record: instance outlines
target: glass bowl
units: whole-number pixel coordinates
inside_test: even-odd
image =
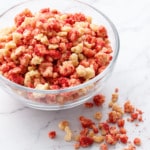
[[[112,59],[108,66],[99,74],[95,77],[81,84],[75,86],[63,88],[56,90],[40,90],[23,86],[15,83],[0,75],[0,79],[1,87],[14,98],[22,102],[29,107],[42,110],[58,110],[70,108],[74,107],[78,105],[82,104],[91,98],[96,94],[99,93],[108,78],[111,74],[115,65],[118,56],[119,50],[119,38],[118,33],[114,25],[106,15],[105,15],[99,10],[93,7],[88,4],[81,2],[77,0],[54,0],[56,1],[48,0],[30,0],[17,4],[4,12],[0,16],[0,29],[5,27],[10,26],[14,23],[14,17],[23,10],[27,8],[33,12],[36,12],[43,8],[57,9],[62,12],[69,13],[76,13],[80,12],[88,16],[92,16],[92,22],[98,25],[104,25],[107,30],[108,35],[111,46],[113,50],[112,55]]]

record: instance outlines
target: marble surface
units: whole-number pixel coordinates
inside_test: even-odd
[[[150,4],[150,0],[114,0],[116,1],[108,0],[87,0],[87,2],[91,4],[98,9],[104,12],[113,22],[116,26],[118,30],[120,38],[120,51],[118,60],[114,71],[112,75],[107,82],[102,91],[106,96],[107,99],[109,99],[112,93],[117,86],[120,90],[120,94],[119,103],[122,105],[125,100],[130,99],[134,105],[140,109],[144,111],[143,118],[144,122],[137,127],[133,124],[131,124],[127,127],[129,138],[132,139],[136,136],[140,136],[142,140],[142,145],[136,149],[139,150],[149,150],[150,142],[150,69],[150,37],[149,39],[150,31],[150,10],[149,8]],[[0,150],[69,150],[73,149],[73,142],[65,142],[63,139],[64,133],[61,131],[59,131],[56,139],[54,140],[49,139],[47,134],[51,130],[58,130],[58,124],[60,120],[69,120],[71,124],[71,128],[75,131],[78,131],[80,129],[80,125],[78,121],[78,116],[82,114],[88,117],[92,117],[97,108],[90,109],[85,109],[82,105],[71,109],[60,111],[41,111],[32,109],[25,106],[21,103],[11,97],[0,88]],[[20,0],[7,0],[3,1],[0,1],[0,13]],[[109,149],[112,150],[120,150],[126,146],[124,145],[118,144],[115,146],[110,146]],[[106,101],[106,107],[105,105],[99,110],[106,114],[107,114],[108,109]],[[88,149],[93,150],[99,149],[99,144],[95,144]],[[104,119],[106,116],[104,114]]]

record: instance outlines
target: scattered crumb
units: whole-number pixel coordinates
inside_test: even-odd
[[[127,113],[133,113],[135,109],[134,107],[129,100],[128,101],[124,103],[124,112]]]
[[[141,144],[141,139],[137,137],[133,140],[132,144],[129,140],[130,137],[127,134],[127,130],[125,127],[126,122],[125,118],[125,114],[129,118],[126,120],[130,122],[134,122],[137,127],[142,120],[143,122],[142,116],[143,112],[139,109],[138,109],[128,100],[123,104],[123,108],[122,106],[118,104],[119,91],[117,87],[112,95],[111,101],[108,104],[110,110],[106,119],[106,120],[101,121],[103,116],[103,114],[99,111],[95,112],[95,113],[92,118],[88,118],[83,115],[79,116],[79,121],[81,125],[81,129],[79,133],[75,136],[70,128],[69,122],[65,120],[61,121],[58,126],[62,130],[66,133],[65,137],[64,138],[65,141],[69,142],[72,140],[76,142],[74,145],[75,150],[77,150],[81,148],[79,147],[85,148],[90,146],[94,144],[95,143],[100,144],[100,150],[108,150],[108,146],[115,145],[118,143],[122,143],[123,144],[127,147],[122,150],[136,150],[136,146],[140,146]],[[91,108],[95,106],[101,106],[104,104],[105,100],[105,96],[101,94],[100,94],[93,96],[93,101],[91,102],[87,102],[83,105],[87,108]],[[53,132],[49,132],[49,137],[53,138]],[[95,119],[94,121],[91,119]]]
[[[94,114],[94,118],[98,120],[101,120],[102,118],[102,113],[101,112],[97,112]]]
[[[66,126],[69,126],[69,122],[65,120],[61,121],[58,125],[58,126],[61,130],[65,130]]]
[[[83,104],[85,105],[84,106],[87,108],[91,108],[95,105],[91,102],[87,102]]]
[[[48,133],[48,137],[52,139],[54,139],[56,136],[56,131],[51,131]]]
[[[105,101],[105,96],[101,94],[98,94],[94,96],[93,101],[96,106],[102,106],[102,105]]]
[[[140,146],[141,144],[141,139],[137,137],[136,137],[133,142],[135,142],[133,143],[137,146]]]

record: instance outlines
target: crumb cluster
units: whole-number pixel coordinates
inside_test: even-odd
[[[76,149],[89,147],[95,143],[100,144],[99,149],[102,150],[108,150],[111,145],[117,145],[117,143],[123,143],[125,148],[122,150],[136,150],[136,147],[141,145],[141,141],[140,137],[135,137],[132,141],[130,138],[128,134],[127,130],[125,126],[126,122],[130,123],[135,122],[140,122],[139,123],[143,121],[142,116],[143,112],[135,107],[135,106],[131,104],[131,101],[127,100],[121,107],[118,103],[118,99],[119,95],[118,90],[114,90],[116,91],[112,94],[111,100],[107,106],[111,109],[108,113],[106,120],[102,120],[103,115],[102,112],[98,111],[93,115],[93,118],[88,118],[83,115],[79,116],[79,122],[81,125],[81,129],[78,135],[74,135],[72,131],[68,121],[62,121],[58,124],[60,129],[65,131],[66,135],[64,136],[65,141],[75,141],[74,148]],[[92,109],[94,107],[98,108],[103,106],[103,105],[106,100],[105,96],[101,94],[100,94],[93,96],[93,100],[84,104],[84,107],[88,109]],[[64,129],[67,127],[68,132],[67,133]],[[126,119],[125,115],[130,117]],[[69,140],[65,138],[68,136]]]

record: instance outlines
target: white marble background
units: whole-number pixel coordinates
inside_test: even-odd
[[[128,126],[128,134],[131,139],[136,136],[140,136],[142,140],[142,145],[136,150],[149,150],[150,144],[150,73],[150,0],[81,0],[86,1],[102,11],[113,21],[117,28],[120,36],[120,52],[118,60],[114,71],[104,88],[103,92],[108,99],[116,86],[120,89],[120,103],[129,98],[136,106],[144,111],[143,117],[144,121],[140,126],[136,127],[133,125]],[[81,106],[71,109],[61,111],[49,112],[41,111],[28,108],[8,95],[0,88],[0,150],[69,150],[73,149],[73,143],[68,143],[63,140],[63,132],[59,132],[56,140],[50,140],[46,134],[51,130],[56,130],[59,128],[57,126],[59,121],[65,119],[69,120],[71,122],[71,126],[74,130],[78,130],[80,126],[78,122],[78,117],[81,113],[86,116],[92,116],[95,111],[98,111],[94,109],[90,111]],[[4,1],[0,0],[0,13],[20,0],[6,0]],[[115,147],[110,147],[109,150],[121,150],[121,147],[126,147],[123,145],[119,145],[119,144]],[[98,145],[94,145],[94,146],[88,149],[93,150],[99,149]],[[100,110],[105,113],[107,112],[107,106],[105,106]]]

